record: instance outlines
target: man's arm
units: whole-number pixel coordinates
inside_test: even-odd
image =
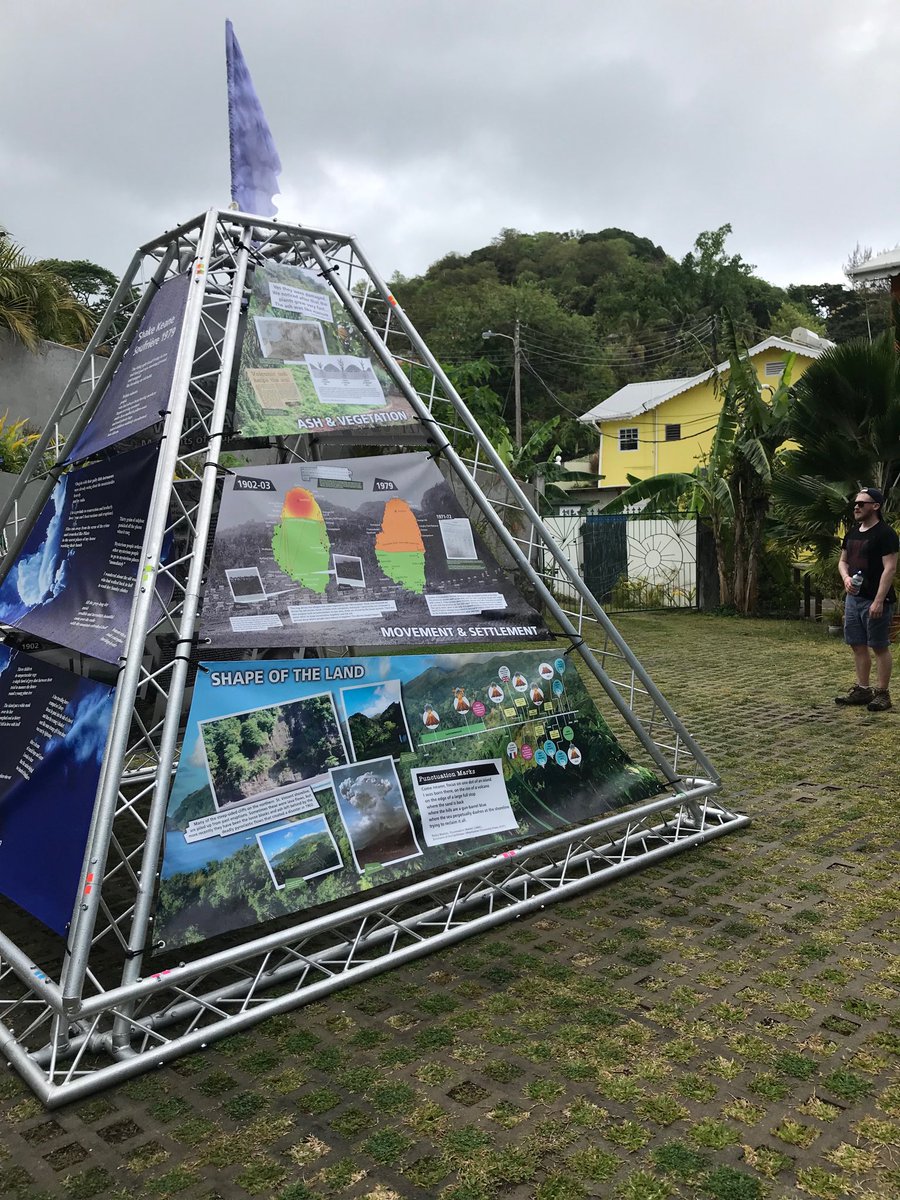
[[[883,569],[875,599],[871,603],[869,612],[872,617],[880,617],[883,612],[884,599],[888,592],[896,573],[898,562],[898,552],[882,556]]]
[[[851,577],[848,567],[847,560],[847,552],[846,548],[842,548],[838,565],[838,569],[842,579],[846,593],[853,594],[853,587],[850,581]]]

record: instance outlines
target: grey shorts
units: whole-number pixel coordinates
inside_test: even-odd
[[[849,645],[866,645],[873,649],[883,649],[889,646],[889,635],[894,606],[885,602],[881,618],[870,618],[869,609],[872,601],[859,596],[847,595],[845,599],[844,634],[845,643]]]

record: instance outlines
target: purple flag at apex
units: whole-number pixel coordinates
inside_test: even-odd
[[[226,20],[226,52],[232,199],[242,211],[269,217],[275,216],[277,211],[271,197],[279,191],[278,175],[281,170],[281,164],[268,124],[231,22]]]

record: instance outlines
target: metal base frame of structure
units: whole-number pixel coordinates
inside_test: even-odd
[[[0,940],[0,1048],[47,1106],[65,1103],[367,976],[731,830],[746,822],[709,799],[720,787],[716,772],[567,559],[530,498],[512,476],[420,336],[353,238],[224,210],[211,211],[139,249],[0,519],[8,551],[0,567],[2,579],[51,491],[66,451],[88,421],[158,285],[174,273],[190,272],[191,282],[167,413],[161,415],[160,450],[132,614],[77,900],[65,947],[22,914],[4,914]],[[227,425],[227,410],[250,267],[267,261],[305,267],[325,277],[420,420],[413,433],[352,435],[352,445],[428,445],[497,558],[534,596],[584,668],[595,700],[627,751],[660,778],[660,793],[654,800],[494,857],[446,871],[315,918],[242,931],[222,950],[182,949],[175,965],[154,952],[153,911],[168,801],[197,651],[196,629],[223,448],[261,450]],[[330,444],[300,433],[262,446],[273,462],[307,461],[328,455]],[[151,602],[163,575],[174,585],[160,625],[150,629]],[[89,369],[93,352],[104,346],[110,353],[99,379]],[[160,548],[172,538],[177,553],[163,565]]]

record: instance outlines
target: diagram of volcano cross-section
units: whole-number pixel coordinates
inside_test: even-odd
[[[437,465],[428,454],[403,454],[237,469],[224,482],[200,631],[215,646],[240,647],[429,645],[542,638],[548,633],[541,617],[512,584],[466,518]]]

